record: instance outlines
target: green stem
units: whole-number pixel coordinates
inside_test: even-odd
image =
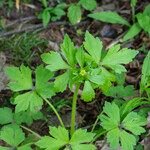
[[[96,120],[97,121],[95,121],[91,130],[91,132],[93,132],[99,120],[98,116]]]
[[[41,139],[41,136],[37,133],[30,129],[24,126],[20,125],[20,127],[31,133],[39,139]]]
[[[91,131],[92,132],[93,132],[98,122],[99,118],[99,116],[104,112],[102,111],[99,115],[94,123],[92,128]]]
[[[78,93],[80,85],[81,84],[76,85],[76,88],[73,96],[72,107],[71,120],[71,137],[75,131],[75,124],[76,120],[75,122],[76,118],[76,109],[77,101]]]
[[[54,106],[46,99],[42,97],[43,99],[50,107],[54,112],[56,115],[62,127],[65,127],[63,122],[60,116]]]

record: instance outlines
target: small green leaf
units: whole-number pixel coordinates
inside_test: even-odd
[[[139,25],[143,28],[144,31],[149,33],[150,36],[150,30],[149,25],[150,27],[150,17],[143,13],[140,13],[136,15]]]
[[[96,134],[88,132],[85,130],[79,129],[75,131],[73,135],[69,141],[69,133],[65,128],[61,127],[55,128],[57,127],[50,127],[50,135],[53,137],[46,136],[42,137],[37,143],[36,141],[36,145],[43,149],[50,150],[58,150],[63,147],[69,145],[70,145],[72,150],[96,150],[96,147],[92,144],[87,144],[91,142],[92,142],[93,139],[95,135]],[[62,149],[68,150],[68,147],[66,147]]]
[[[120,24],[128,26],[130,26],[129,22],[121,16],[119,15],[115,12],[98,12],[96,13],[87,15],[90,17],[97,20],[104,22],[115,24]]]
[[[13,114],[11,109],[6,107],[2,108],[0,108],[0,124],[2,125],[7,124],[13,122]]]
[[[129,30],[125,35],[123,38],[123,41],[127,41],[127,40],[131,39],[137,35],[142,29],[138,23],[136,23],[132,25]]]
[[[18,145],[24,141],[25,137],[25,135],[22,130],[18,125],[12,124],[10,125],[5,126],[1,129],[0,134],[0,139],[4,141],[10,145],[13,146],[17,147]]]
[[[87,130],[79,129],[78,130],[77,129],[71,138],[70,143],[73,144],[78,144],[82,143],[91,142],[93,139],[95,135],[95,133],[87,132]]]
[[[67,15],[69,19],[70,22],[74,25],[80,22],[81,18],[81,9],[79,5],[72,4],[68,9],[68,14]]]
[[[28,90],[32,88],[32,81],[31,74],[32,74],[31,70],[27,67],[26,67],[23,65],[22,64],[20,68],[16,67],[7,67],[6,69],[6,73],[11,80],[11,82],[7,85],[9,86],[11,90],[16,91]]]
[[[46,27],[50,21],[50,17],[51,18],[49,10],[45,9],[42,14],[43,26]]]
[[[68,67],[68,66],[62,58],[59,53],[51,51],[50,53],[46,53],[42,54],[41,59],[42,57],[43,62],[44,62],[49,65],[46,66],[47,70],[48,69],[51,71],[55,71],[63,69],[67,69]]]
[[[87,10],[91,11],[96,8],[97,4],[96,0],[80,0],[79,3],[80,5],[81,3],[82,7],[86,9]]]
[[[103,48],[102,43],[98,37],[95,38],[87,31],[85,35],[85,39],[84,46],[87,51],[91,56],[94,61],[98,64],[99,64],[101,58],[101,54],[102,48],[102,46]]]
[[[59,92],[64,92],[62,91],[66,90],[68,82],[69,82],[69,72],[65,72],[65,73],[59,76],[57,76],[54,82],[54,86],[56,91]]]
[[[81,97],[84,101],[88,102],[92,100],[95,96],[95,93],[92,87],[90,82],[89,81],[85,81],[82,93]]]

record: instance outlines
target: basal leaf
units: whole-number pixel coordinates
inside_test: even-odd
[[[88,142],[91,142],[93,139],[95,135],[94,133],[88,132],[86,131],[88,130],[78,129],[78,131],[77,129],[71,138],[70,143],[73,144],[80,144]]]
[[[54,127],[50,127],[49,130],[50,128],[50,135],[56,139],[62,141],[64,141],[66,144],[69,140],[69,134],[67,130],[66,129],[59,126],[58,128]]]
[[[101,123],[102,127],[107,131],[107,139],[110,144],[110,148],[115,149],[119,148],[120,144],[122,150],[133,150],[135,145],[136,145],[136,139],[135,137],[140,134],[145,132],[145,130],[142,126],[146,125],[146,118],[142,116],[139,116],[138,114],[134,112],[130,112],[126,115],[124,120],[120,114],[120,110],[118,106],[114,103],[105,102],[105,105],[103,109],[103,113],[99,116]],[[121,120],[123,119],[123,121]]]
[[[50,127],[50,133],[52,137],[46,136],[43,137],[35,144],[41,148],[43,148],[47,150],[58,150],[62,147],[66,145],[68,142],[69,144],[69,134],[67,130],[65,128],[61,127],[55,128],[57,127]]]
[[[131,134],[123,130],[123,131],[120,132],[120,136],[122,148],[122,150],[134,150],[134,146],[136,145],[136,138]]]
[[[0,108],[0,124],[2,125],[7,124],[13,122],[13,114],[11,109],[7,107],[3,107],[5,108]]]
[[[92,144],[88,144],[90,141],[91,143],[95,135],[96,134],[88,132],[85,130],[79,129],[74,132],[74,133],[70,140],[69,137],[69,133],[65,128],[61,127],[55,128],[57,127],[50,127],[50,133],[51,137],[49,136],[45,136],[41,138],[37,143],[36,141],[36,145],[43,149],[50,150],[59,150],[61,148],[66,146],[65,150],[68,150],[67,146],[71,147],[72,150],[86,150],[88,147],[88,150],[96,150],[96,147]]]
[[[43,102],[42,98],[39,97],[36,93],[37,92],[27,92],[27,93],[19,95],[16,97],[14,102],[16,105],[16,110],[15,108],[16,113],[27,110],[28,109],[30,109],[31,112],[35,112],[40,110],[43,104]]]
[[[58,140],[48,136],[44,136],[41,138],[42,139],[37,142],[36,141],[36,145],[42,149],[49,150],[58,150],[63,147],[66,143],[63,141]]]
[[[72,144],[72,150],[88,150],[86,149],[91,150],[96,150],[96,147],[92,144]]]
[[[70,23],[74,25],[80,22],[81,18],[81,9],[79,5],[73,4],[68,8],[68,12],[67,15],[69,19],[69,21],[72,22]]]
[[[11,80],[8,85],[9,86],[11,90],[16,91],[28,90],[32,88],[32,82],[31,73],[32,73],[30,69],[29,68],[24,66],[25,65],[21,65],[21,67],[20,68],[16,67],[7,67],[6,69],[6,73],[10,79]]]
[[[87,15],[90,17],[97,20],[109,23],[116,24],[120,24],[128,26],[130,26],[129,22],[121,16],[115,12],[98,12],[96,13]]]
[[[118,106],[114,103],[110,104],[112,103],[105,102],[105,104],[103,108],[104,113],[106,113],[106,115],[102,114],[100,117],[101,122],[102,122],[101,124],[103,128],[107,130],[111,130],[118,126],[118,125],[120,121],[120,111]]]
[[[29,145],[25,145],[18,147],[17,150],[32,150],[31,146]]]
[[[112,130],[107,133],[107,141],[109,142],[112,149],[117,149],[119,146],[119,135],[120,133],[119,128],[116,128]]]
[[[18,145],[24,141],[25,137],[25,135],[22,130],[18,125],[12,124],[10,125],[5,126],[1,129],[0,134],[0,139],[4,141],[10,145],[13,146],[17,147]]]
[[[99,64],[101,58],[101,54],[102,48],[102,46],[103,48],[102,43],[98,37],[96,38],[92,36],[94,35],[92,35],[87,31],[85,35],[85,39],[84,46],[87,51],[91,56],[94,61],[98,64]]]
[[[133,112],[132,112],[128,114],[125,118],[122,123],[123,123],[124,128],[131,132],[135,135],[140,135],[140,134],[145,132],[146,130],[142,127],[140,126],[145,126],[147,123],[147,119],[138,115],[137,113]]]

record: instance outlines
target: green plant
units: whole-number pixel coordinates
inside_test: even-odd
[[[137,2],[136,0],[132,0],[131,2],[132,12],[133,23],[134,22],[131,26],[128,21],[119,15],[118,13],[114,12],[98,12],[93,14],[89,14],[88,16],[97,20],[99,20],[105,22],[116,24],[120,24],[125,25],[128,27],[130,27],[128,31],[123,38],[123,41],[127,41],[127,40],[131,39],[141,32],[141,30],[143,30],[150,35],[150,27],[149,29],[150,23],[150,4],[146,6],[145,11],[144,9],[143,13],[139,13],[135,15],[135,7]],[[136,21],[135,22],[135,17],[138,20]]]
[[[146,118],[140,116],[135,112],[130,112],[124,117],[121,116],[123,115],[119,112],[121,111],[118,106],[114,103],[111,104],[111,103],[106,102],[104,108],[103,107],[103,112],[100,116],[99,118],[101,122],[101,126],[107,131],[107,140],[110,144],[110,147],[113,149],[117,149],[121,144],[121,148],[124,150],[133,150],[133,146],[136,145],[136,140],[138,135],[145,132],[145,129],[141,126],[145,126],[147,122]]]
[[[43,23],[43,26],[46,27],[49,23],[50,21],[54,21],[59,20],[63,15],[64,17],[65,13],[64,9],[66,6],[66,4],[64,3],[59,4],[55,7],[50,7],[48,6],[48,2],[45,0],[43,0],[41,1],[44,7],[44,8],[40,14],[39,13],[39,18],[42,19]]]
[[[81,6],[86,10],[91,11],[97,7],[97,3],[96,0],[78,0],[80,1],[76,4],[72,4],[69,6],[67,15],[71,24],[75,25],[76,23],[77,25],[78,21],[79,23],[82,17],[82,13]]]
[[[93,36],[87,31],[85,35],[85,40],[81,46],[77,48],[71,40],[68,35],[65,35],[64,41],[61,45],[61,52],[56,52],[52,51],[42,54],[41,59],[47,64],[46,67],[39,66],[33,71],[28,67],[22,65],[19,67],[7,67],[6,72],[10,80],[8,86],[13,92],[17,92],[17,95],[12,103],[16,105],[14,114],[9,108],[0,109],[2,120],[0,119],[1,124],[5,126],[1,129],[0,138],[9,144],[18,149],[23,146],[29,149],[30,145],[34,144],[43,149],[51,149],[56,150],[63,148],[66,150],[72,149],[74,150],[83,149],[95,150],[96,148],[92,143],[96,138],[107,133],[107,137],[111,147],[118,147],[120,139],[121,137],[121,143],[123,150],[127,150],[126,146],[130,146],[128,148],[132,150],[134,145],[136,144],[135,136],[145,132],[143,127],[146,123],[145,117],[140,117],[137,113],[132,111],[138,106],[149,103],[147,99],[143,98],[134,99],[128,102],[129,101],[123,103],[120,108],[114,103],[110,103],[106,102],[102,113],[100,116],[101,125],[105,130],[98,135],[93,133],[96,123],[93,127],[92,132],[87,132],[87,130],[79,129],[76,130],[76,121],[75,123],[77,100],[79,95],[78,92],[80,88],[82,90],[81,99],[88,103],[95,98],[95,89],[100,89],[104,93],[111,89],[111,86],[114,81],[120,84],[123,89],[123,94],[127,89],[123,88],[124,78],[121,82],[118,78],[126,71],[124,65],[130,62],[139,53],[137,51],[126,48],[121,48],[120,44],[112,47],[106,53],[103,49],[102,43],[100,39]],[[21,125],[21,123],[25,123],[30,124],[34,120],[41,118],[32,116],[29,121],[25,121],[20,113],[29,113],[36,114],[42,109],[43,101],[47,103],[57,116],[61,126],[57,127],[50,127],[50,136],[46,136],[42,137],[31,130]],[[71,128],[70,132],[65,128],[60,116],[55,108],[49,100],[56,93],[65,91],[68,87],[73,93],[71,120],[70,124]],[[18,136],[21,134],[23,135],[22,130],[20,133],[20,127],[32,133],[38,140],[34,141],[32,140],[24,145],[24,136],[16,145],[17,139],[14,139],[15,143],[10,143],[9,139],[5,138],[3,131],[6,136],[10,133],[5,133],[2,129],[8,126],[5,124],[16,125],[19,131]],[[61,75],[54,76],[54,74],[60,70]],[[19,123],[21,115],[22,121]],[[118,134],[115,139],[114,134]],[[132,142],[128,142],[128,140],[129,138]],[[54,82],[50,79],[54,78]],[[10,130],[14,130],[12,126]],[[13,136],[13,131],[10,131]],[[111,141],[113,137],[115,140]],[[128,132],[129,130],[132,134]]]
[[[126,70],[122,64],[125,64],[129,62],[137,55],[137,51],[131,50],[126,48],[122,49],[121,50],[120,45],[117,45],[111,48],[105,56],[106,57],[102,57],[102,43],[98,38],[94,38],[89,32],[86,32],[85,37],[85,41],[83,45],[79,48],[75,48],[74,44],[72,43],[70,38],[66,34],[63,44],[61,45],[61,49],[63,57],[57,52],[53,52],[47,53],[42,55],[42,60],[47,64],[49,64],[45,67],[51,71],[66,70],[62,75],[58,76],[54,82],[54,86],[57,90],[63,92],[66,88],[68,84],[71,90],[73,86],[77,87],[74,93],[72,107],[72,111],[71,134],[75,133],[74,132],[75,124],[75,114],[77,97],[78,91],[82,83],[83,85],[83,89],[82,93],[81,98],[82,99],[87,102],[91,101],[95,96],[94,88],[100,88],[105,91],[106,90],[111,86],[111,82],[115,81],[115,76],[113,72],[119,73],[127,71]],[[107,70],[108,67],[109,68],[114,71]],[[124,56],[126,56],[126,60],[125,58]]]
[[[4,147],[0,146],[0,149],[3,150],[13,149],[22,150],[32,150],[31,145],[33,143],[30,143],[24,144],[25,139],[25,135],[22,130],[18,125],[12,124],[10,125],[5,126],[1,129],[0,134],[0,139],[4,141],[8,144],[9,144],[9,147]]]

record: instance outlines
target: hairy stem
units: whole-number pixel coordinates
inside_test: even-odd
[[[46,99],[42,97],[43,99],[50,107],[54,112],[56,115],[62,127],[65,127],[63,122],[60,116],[54,106]]]
[[[80,85],[81,84],[77,84],[76,87],[73,97],[72,106],[71,120],[71,137],[75,131],[75,127],[76,117],[76,109],[77,101],[78,93]]]
[[[37,133],[30,129],[24,126],[20,125],[20,127],[27,131],[31,133],[39,139],[42,137]]]

